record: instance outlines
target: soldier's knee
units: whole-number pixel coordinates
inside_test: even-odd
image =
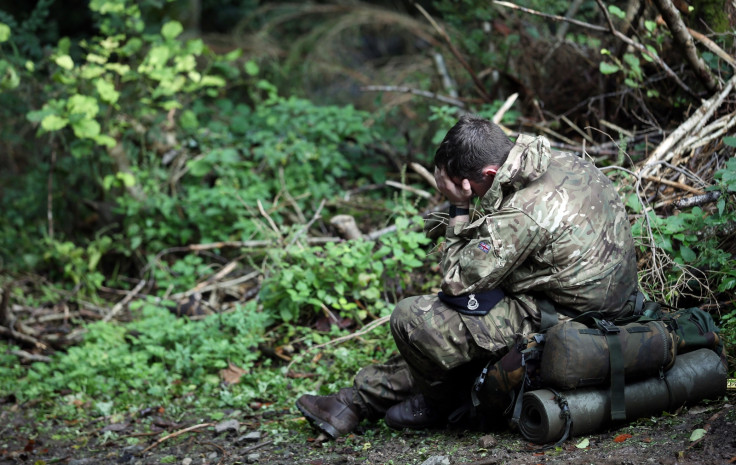
[[[405,334],[406,332],[407,323],[411,320],[413,313],[411,310],[411,304],[415,298],[410,297],[402,300],[395,306],[390,318],[390,327],[391,331],[394,336]]]

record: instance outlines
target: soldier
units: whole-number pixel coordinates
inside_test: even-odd
[[[496,124],[478,117],[464,116],[447,134],[434,157],[436,185],[451,203],[441,260],[442,281],[439,295],[412,296],[399,302],[391,316],[390,327],[400,355],[385,364],[365,367],[357,373],[353,386],[328,396],[302,395],[295,404],[313,426],[334,438],[351,432],[363,418],[374,420],[384,418],[387,425],[395,429],[437,427],[447,423],[448,415],[468,397],[473,382],[483,366],[504,356],[519,337],[539,330],[542,318],[538,303],[543,299],[555,305],[554,321],[595,309],[611,320],[625,315],[629,307],[625,304],[637,288],[635,253],[627,214],[614,186],[594,165],[574,154],[551,152],[547,138],[520,135],[514,145]],[[476,219],[470,215],[472,197],[479,197],[483,215]]]

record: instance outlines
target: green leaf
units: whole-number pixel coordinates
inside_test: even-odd
[[[177,21],[170,21],[163,25],[161,31],[162,36],[167,39],[174,39],[183,32],[183,28],[181,24]]]
[[[95,83],[96,88],[102,100],[111,103],[116,103],[119,97],[119,92],[115,90],[114,84],[110,82],[103,79],[98,79]]]
[[[196,177],[200,177],[204,176],[210,172],[212,168],[211,164],[207,160],[203,159],[191,160],[193,161],[188,162],[189,171],[192,175]]]
[[[46,115],[41,122],[41,126],[44,130],[49,131],[54,131],[64,128],[68,123],[68,119],[59,116],[54,114]]]
[[[723,138],[723,143],[731,147],[736,147],[736,137],[732,136],[728,136]]]
[[[680,248],[680,253],[683,259],[686,263],[693,262],[697,257],[694,251],[689,247],[688,246],[682,245]]]
[[[20,79],[15,69],[9,61],[0,58],[0,90],[4,89],[8,90],[16,88],[20,83]]]
[[[164,46],[158,46],[154,47],[149,51],[147,59],[148,64],[154,69],[159,68],[166,64],[170,56],[170,51],[168,47]],[[138,71],[141,71],[140,67]]]
[[[88,62],[98,64],[104,64],[107,62],[107,58],[104,57],[96,54],[90,53],[89,53],[86,58]]]
[[[181,115],[179,119],[180,125],[183,129],[190,130],[196,129],[199,125],[196,113],[191,110],[186,110],[181,113]]]
[[[131,187],[135,186],[136,182],[136,180],[134,176],[130,173],[126,172],[117,172],[116,177],[122,181],[125,187]]]
[[[600,73],[605,75],[609,74],[613,74],[619,71],[621,69],[617,66],[606,62],[600,62],[599,67],[599,71],[602,72]]]
[[[620,8],[614,5],[609,5],[608,8],[609,12],[613,15],[621,19],[625,19],[626,15],[626,13]]]
[[[588,438],[584,438],[581,442],[576,445],[576,448],[580,449],[584,449],[588,447],[589,447],[589,440]]]
[[[208,86],[223,87],[226,83],[224,79],[218,76],[214,76],[208,75],[209,76],[204,76],[200,82],[200,86]]]
[[[256,76],[259,72],[259,68],[257,64],[252,60],[249,60],[245,63],[244,68],[246,73],[251,76]]]
[[[626,205],[635,213],[640,213],[643,208],[641,201],[639,197],[636,193],[630,193],[626,198]]]
[[[105,146],[109,148],[115,147],[117,143],[116,139],[108,135],[104,134],[100,134],[100,135],[93,137],[94,141],[99,145]]]
[[[7,41],[10,37],[11,35],[11,31],[10,27],[3,23],[0,23],[0,43]]]
[[[57,57],[56,56],[55,62],[57,65],[64,69],[70,70],[74,68],[74,63],[72,59],[69,55],[61,55]]]
[[[698,440],[702,438],[706,435],[707,431],[705,429],[699,428],[700,429],[695,429],[691,434],[690,439],[689,437],[690,442],[693,442]]]
[[[92,139],[96,137],[100,134],[100,124],[96,120],[92,119],[82,119],[71,124],[75,135],[79,138],[88,138]]]
[[[96,116],[99,110],[99,106],[97,101],[94,97],[76,94],[68,99],[67,104],[67,108],[70,114],[83,114],[87,119],[93,118]]]

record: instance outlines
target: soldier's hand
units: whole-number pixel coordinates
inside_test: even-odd
[[[438,190],[446,196],[452,205],[463,208],[468,208],[473,194],[470,183],[468,179],[463,179],[456,182],[448,176],[444,168],[442,169],[435,167],[434,177],[438,187]]]

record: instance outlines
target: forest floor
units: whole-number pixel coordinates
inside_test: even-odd
[[[380,464],[452,465],[457,464],[487,465],[494,464],[717,464],[736,463],[736,393],[730,391],[722,400],[694,405],[671,413],[639,420],[611,430],[569,439],[559,446],[539,453],[538,446],[527,442],[520,435],[507,430],[484,432],[435,430],[398,432],[389,429],[382,423],[361,425],[356,433],[333,441],[317,436],[295,409],[287,411],[267,411],[247,417],[238,412],[227,412],[219,421],[207,421],[200,418],[168,418],[163,409],[139,413],[134,417],[112,419],[101,417],[84,422],[66,422],[53,419],[38,420],[33,409],[9,403],[0,406],[0,464],[62,464],[75,465],[120,464],[140,465],[170,463],[188,465],[272,464],[277,465]],[[695,431],[705,435],[692,441]]]

